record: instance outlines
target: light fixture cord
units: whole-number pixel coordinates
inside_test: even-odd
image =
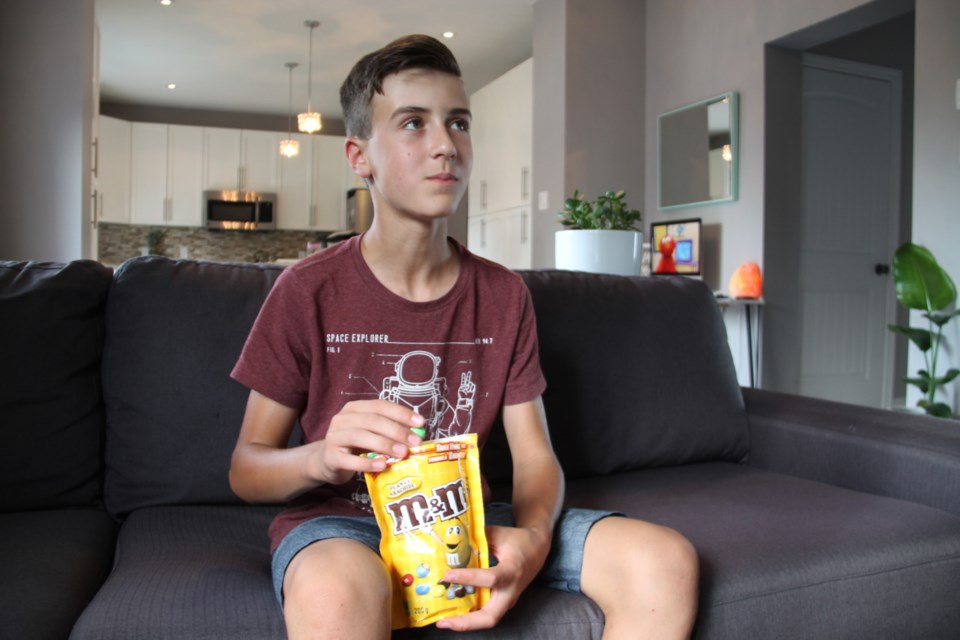
[[[312,48],[313,34],[316,24],[310,22],[309,46],[308,69],[308,112],[312,112]]]
[[[292,135],[292,76],[294,65],[292,64],[288,64],[289,75],[288,112],[288,139],[291,139]]]

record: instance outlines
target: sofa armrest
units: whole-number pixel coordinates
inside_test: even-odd
[[[960,422],[878,409],[760,390],[744,388],[743,392],[749,424],[751,445],[747,465],[798,476],[864,492],[917,502],[960,515]]]

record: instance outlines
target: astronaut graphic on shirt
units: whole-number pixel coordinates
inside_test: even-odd
[[[453,405],[447,398],[448,387],[446,377],[440,375],[441,358],[425,350],[415,350],[404,354],[394,363],[394,375],[384,378],[379,398],[408,406],[425,418],[426,439],[435,439],[468,433],[471,425],[476,387],[472,380],[472,371],[461,372],[456,401]]]

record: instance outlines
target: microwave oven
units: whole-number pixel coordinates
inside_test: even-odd
[[[253,231],[258,230],[271,230],[276,228],[275,207],[276,195],[271,193],[231,190],[225,191],[205,191],[203,197],[203,206],[204,224],[208,229]]]

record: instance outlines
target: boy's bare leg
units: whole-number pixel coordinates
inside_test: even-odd
[[[581,591],[600,607],[605,617],[604,639],[635,638],[679,639],[689,637],[696,615],[699,566],[697,555],[691,544],[680,534],[670,529],[649,523],[620,517],[608,517],[594,524],[586,539],[581,577]]]
[[[330,539],[314,543],[300,551],[291,562],[284,577],[284,613],[288,637],[292,640],[303,638],[383,639],[391,637],[390,605],[391,589],[387,573],[381,559],[364,544],[349,539]]]

